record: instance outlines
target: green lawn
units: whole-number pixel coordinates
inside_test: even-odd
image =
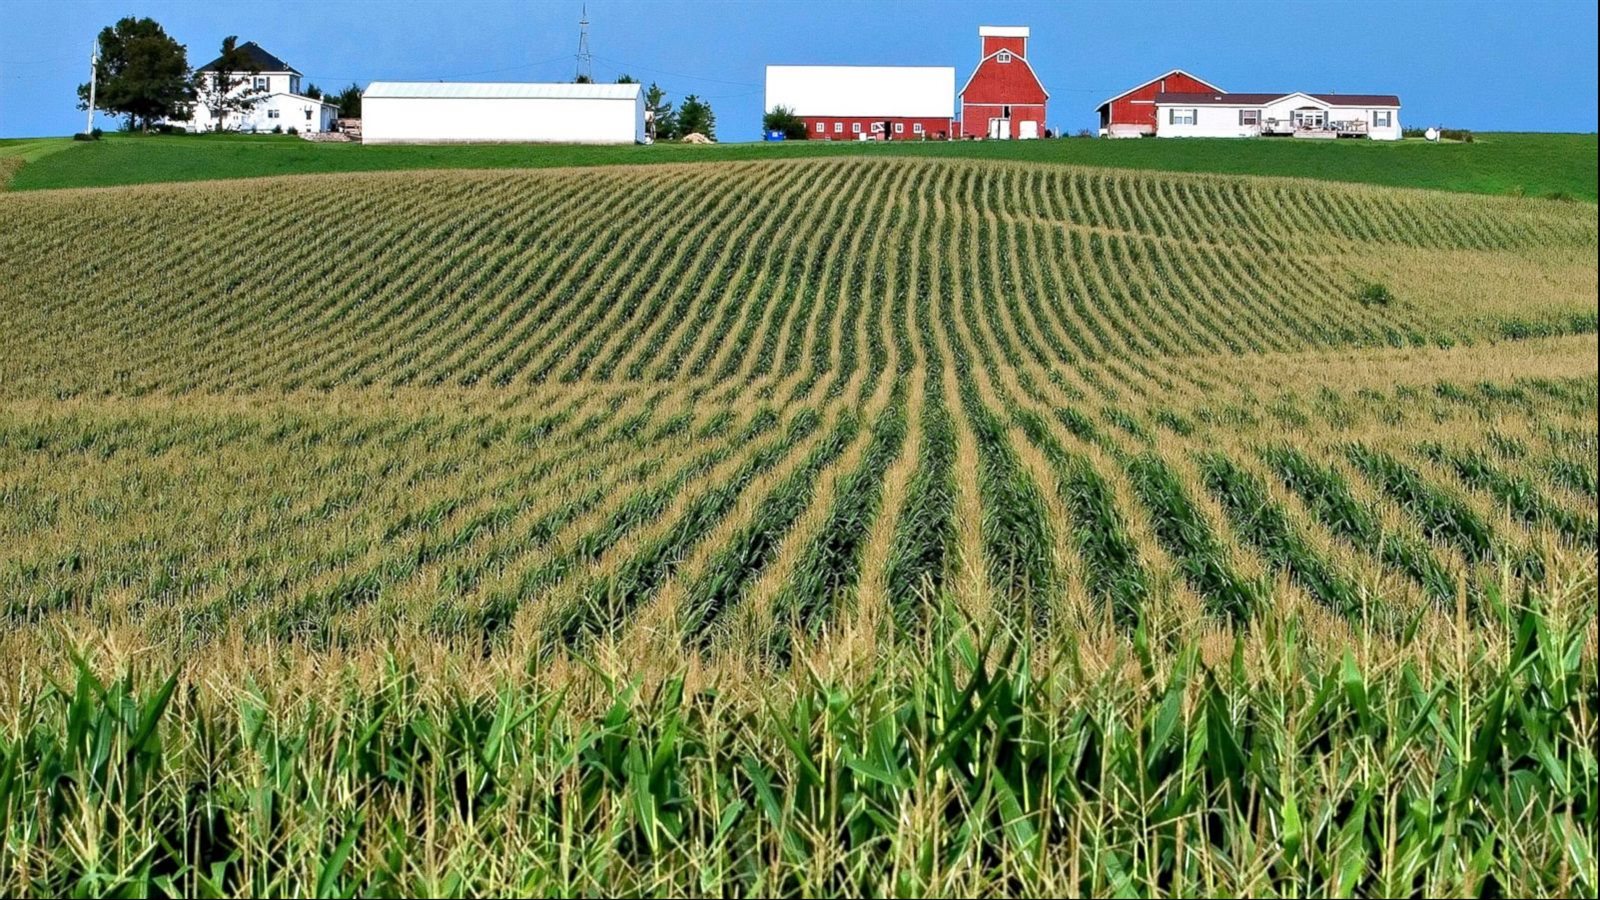
[[[0,139],[0,190],[6,189],[9,181],[24,166],[45,156],[70,146],[72,142],[69,138],[27,138],[23,139]]]
[[[1364,141],[1312,142],[1288,140],[1059,140],[1024,142],[971,142],[879,144],[813,142],[601,147],[560,145],[364,146],[356,144],[316,144],[287,136],[108,136],[100,142],[74,144],[56,139],[12,143],[38,151],[41,144],[64,152],[43,152],[15,173],[11,186],[14,191],[310,173],[446,168],[510,168],[765,159],[842,154],[915,155],[998,159],[1161,170],[1303,177],[1477,193],[1567,197],[1595,202],[1597,195],[1597,139],[1595,134],[1485,133],[1474,142],[1430,144],[1416,139],[1390,144]]]

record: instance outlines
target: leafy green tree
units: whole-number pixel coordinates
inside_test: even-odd
[[[645,91],[645,102],[647,111],[653,123],[653,137],[658,140],[670,140],[678,137],[679,133],[677,116],[671,103],[667,101],[667,94],[653,81]]]
[[[579,74],[575,79],[573,83],[580,84],[588,84],[593,83],[593,79],[588,75]]]
[[[99,51],[96,72],[95,107],[109,114],[126,117],[129,130],[136,126],[146,131],[151,124],[163,119],[186,120],[190,117],[195,94],[185,47],[172,39],[154,19],[129,16],[100,31],[98,38]],[[78,86],[79,108],[87,110],[90,86],[86,83]]]
[[[322,89],[313,83],[308,83],[303,92],[303,95],[310,98],[319,100],[323,98],[323,93]]]
[[[715,116],[711,106],[696,95],[692,94],[686,96],[677,113],[677,130],[680,138],[697,132],[715,141]]]
[[[620,84],[635,84],[639,83],[639,80],[628,74],[625,73],[618,76],[615,83]]]
[[[255,87],[252,80],[260,71],[253,59],[238,48],[236,36],[227,36],[222,40],[219,57],[211,69],[195,73],[195,89],[200,105],[209,112],[212,131],[226,131],[228,114],[244,114],[269,92],[264,89]]]
[[[329,102],[333,103],[338,106],[338,117],[343,118],[360,118],[362,90],[359,85],[352,83],[336,93],[329,96]]]
[[[795,114],[791,108],[781,105],[777,105],[763,116],[763,129],[767,131],[781,131],[787,140],[804,140],[808,138],[808,130],[803,120]]]

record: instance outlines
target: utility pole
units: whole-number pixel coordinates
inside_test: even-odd
[[[589,24],[585,3],[582,9],[582,16],[580,20],[580,36],[578,48],[575,81],[587,81],[592,82],[592,58],[589,47],[587,30]]]
[[[95,101],[97,82],[97,73],[98,41],[97,37],[91,49],[91,77],[85,134],[92,134],[95,110]]]

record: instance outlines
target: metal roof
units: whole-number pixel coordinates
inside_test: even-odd
[[[954,67],[868,66],[774,66],[766,68],[766,110],[782,104],[800,116],[952,118],[954,111]]]
[[[374,81],[363,91],[363,98],[490,99],[569,99],[632,100],[639,96],[642,86],[636,83],[627,84],[520,83],[516,82],[400,82]]]

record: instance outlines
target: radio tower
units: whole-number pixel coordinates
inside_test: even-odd
[[[578,51],[576,55],[577,63],[575,81],[581,83],[588,83],[593,81],[592,70],[592,56],[589,48],[588,37],[588,22],[585,2],[580,23],[580,33]]]

